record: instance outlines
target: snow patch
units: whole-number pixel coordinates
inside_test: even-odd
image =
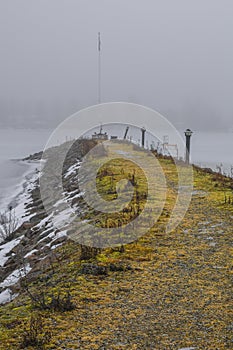
[[[52,214],[48,215],[50,216],[47,216],[38,223],[38,224],[34,227],[38,229],[43,228],[46,226],[48,227],[52,226],[52,222],[49,220],[52,218]]]
[[[53,250],[57,248],[63,244],[64,243],[60,243],[51,247],[51,250]]]
[[[30,218],[34,216],[34,214],[28,214],[27,210],[25,208],[25,204],[32,204],[33,202],[31,198],[30,192],[37,187],[36,181],[37,181],[40,175],[37,170],[38,165],[39,166],[40,162],[36,161],[32,162],[30,162],[30,169],[19,186],[22,189],[12,197],[9,203],[6,203],[5,207],[8,208],[6,207],[12,206],[16,216],[19,222],[18,221],[18,226],[20,226],[23,222],[28,221],[29,221]]]
[[[26,266],[19,269],[17,269],[13,272],[1,283],[0,282],[0,287],[2,288],[11,286],[17,283],[21,277],[25,277],[31,269],[30,265],[28,263]]]
[[[45,245],[51,248],[52,249],[56,249],[53,247],[56,247],[62,244],[63,243],[60,243],[56,245],[51,247],[52,243],[58,239],[59,238],[68,236],[67,235],[67,231],[65,230],[53,234],[54,239],[50,242],[47,244]]]
[[[0,295],[0,304],[5,304],[12,301],[14,298],[18,296],[18,294],[12,294],[12,292],[8,287],[7,289],[1,292]]]
[[[39,251],[37,249],[33,249],[33,250],[27,253],[24,257],[25,258],[26,258],[32,255],[37,252]]]
[[[21,237],[13,240],[4,244],[0,245],[0,266],[4,266],[5,262],[10,258],[7,256],[6,256],[14,247],[18,245],[22,237]]]
[[[69,167],[65,175],[64,176],[65,179],[69,177],[71,175],[75,173],[76,173],[76,172],[80,166],[80,161],[78,160],[76,161],[78,162]]]
[[[64,227],[68,224],[70,223],[70,218],[73,213],[71,209],[69,208],[66,209],[62,211],[57,213],[55,212],[54,214],[53,223],[55,227],[59,228]]]

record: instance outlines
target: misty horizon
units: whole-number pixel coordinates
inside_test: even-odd
[[[214,0],[188,2],[184,0],[170,1],[155,1],[149,0],[145,2],[129,0],[125,2],[121,0],[116,2],[103,0],[97,2],[69,0],[65,2],[57,0],[34,2],[24,0],[0,3],[0,33],[1,47],[0,70],[1,79],[0,102],[0,127],[55,127],[62,121],[75,112],[98,102],[98,64],[97,33],[101,31],[101,60],[102,64],[101,85],[103,103],[118,101],[130,102],[150,107],[161,113],[179,129],[190,128],[197,130],[233,130],[233,103],[231,95],[233,83],[233,47],[232,43],[233,23],[233,3],[227,0],[221,2]]]

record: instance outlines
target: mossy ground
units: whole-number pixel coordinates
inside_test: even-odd
[[[185,218],[175,231],[166,234],[164,226],[168,218],[167,214],[174,204],[175,192],[173,188],[169,188],[166,206],[159,221],[147,234],[133,243],[126,245],[124,251],[109,248],[104,250],[91,262],[108,267],[112,264],[123,266],[122,271],[110,271],[105,275],[94,276],[81,273],[81,267],[84,263],[80,258],[80,251],[77,244],[70,242],[59,248],[53,255],[53,266],[47,264],[40,278],[31,283],[31,292],[46,290],[50,293],[69,290],[76,305],[74,310],[62,313],[49,311],[40,311],[44,319],[45,325],[44,329],[50,331],[52,335],[50,342],[43,348],[48,349],[175,349],[187,347],[198,349],[233,349],[233,311],[232,290],[233,272],[232,259],[233,255],[232,230],[233,205],[224,199],[232,196],[232,181],[223,177],[209,174],[195,167],[194,172],[194,188],[197,192],[193,197]],[[31,314],[39,312],[33,309],[29,297],[24,293],[11,303],[0,308],[0,349],[9,350],[19,349],[24,329],[28,324]],[[161,164],[170,182],[176,181],[175,165],[169,159],[160,159]],[[111,185],[108,178],[104,186]]]

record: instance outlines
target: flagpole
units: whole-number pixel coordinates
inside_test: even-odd
[[[101,101],[101,44],[100,31],[98,34],[98,102],[100,105]]]

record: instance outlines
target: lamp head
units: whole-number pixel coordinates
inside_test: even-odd
[[[193,133],[190,129],[186,129],[185,133],[184,131],[185,135],[186,136],[187,136],[191,137]]]

